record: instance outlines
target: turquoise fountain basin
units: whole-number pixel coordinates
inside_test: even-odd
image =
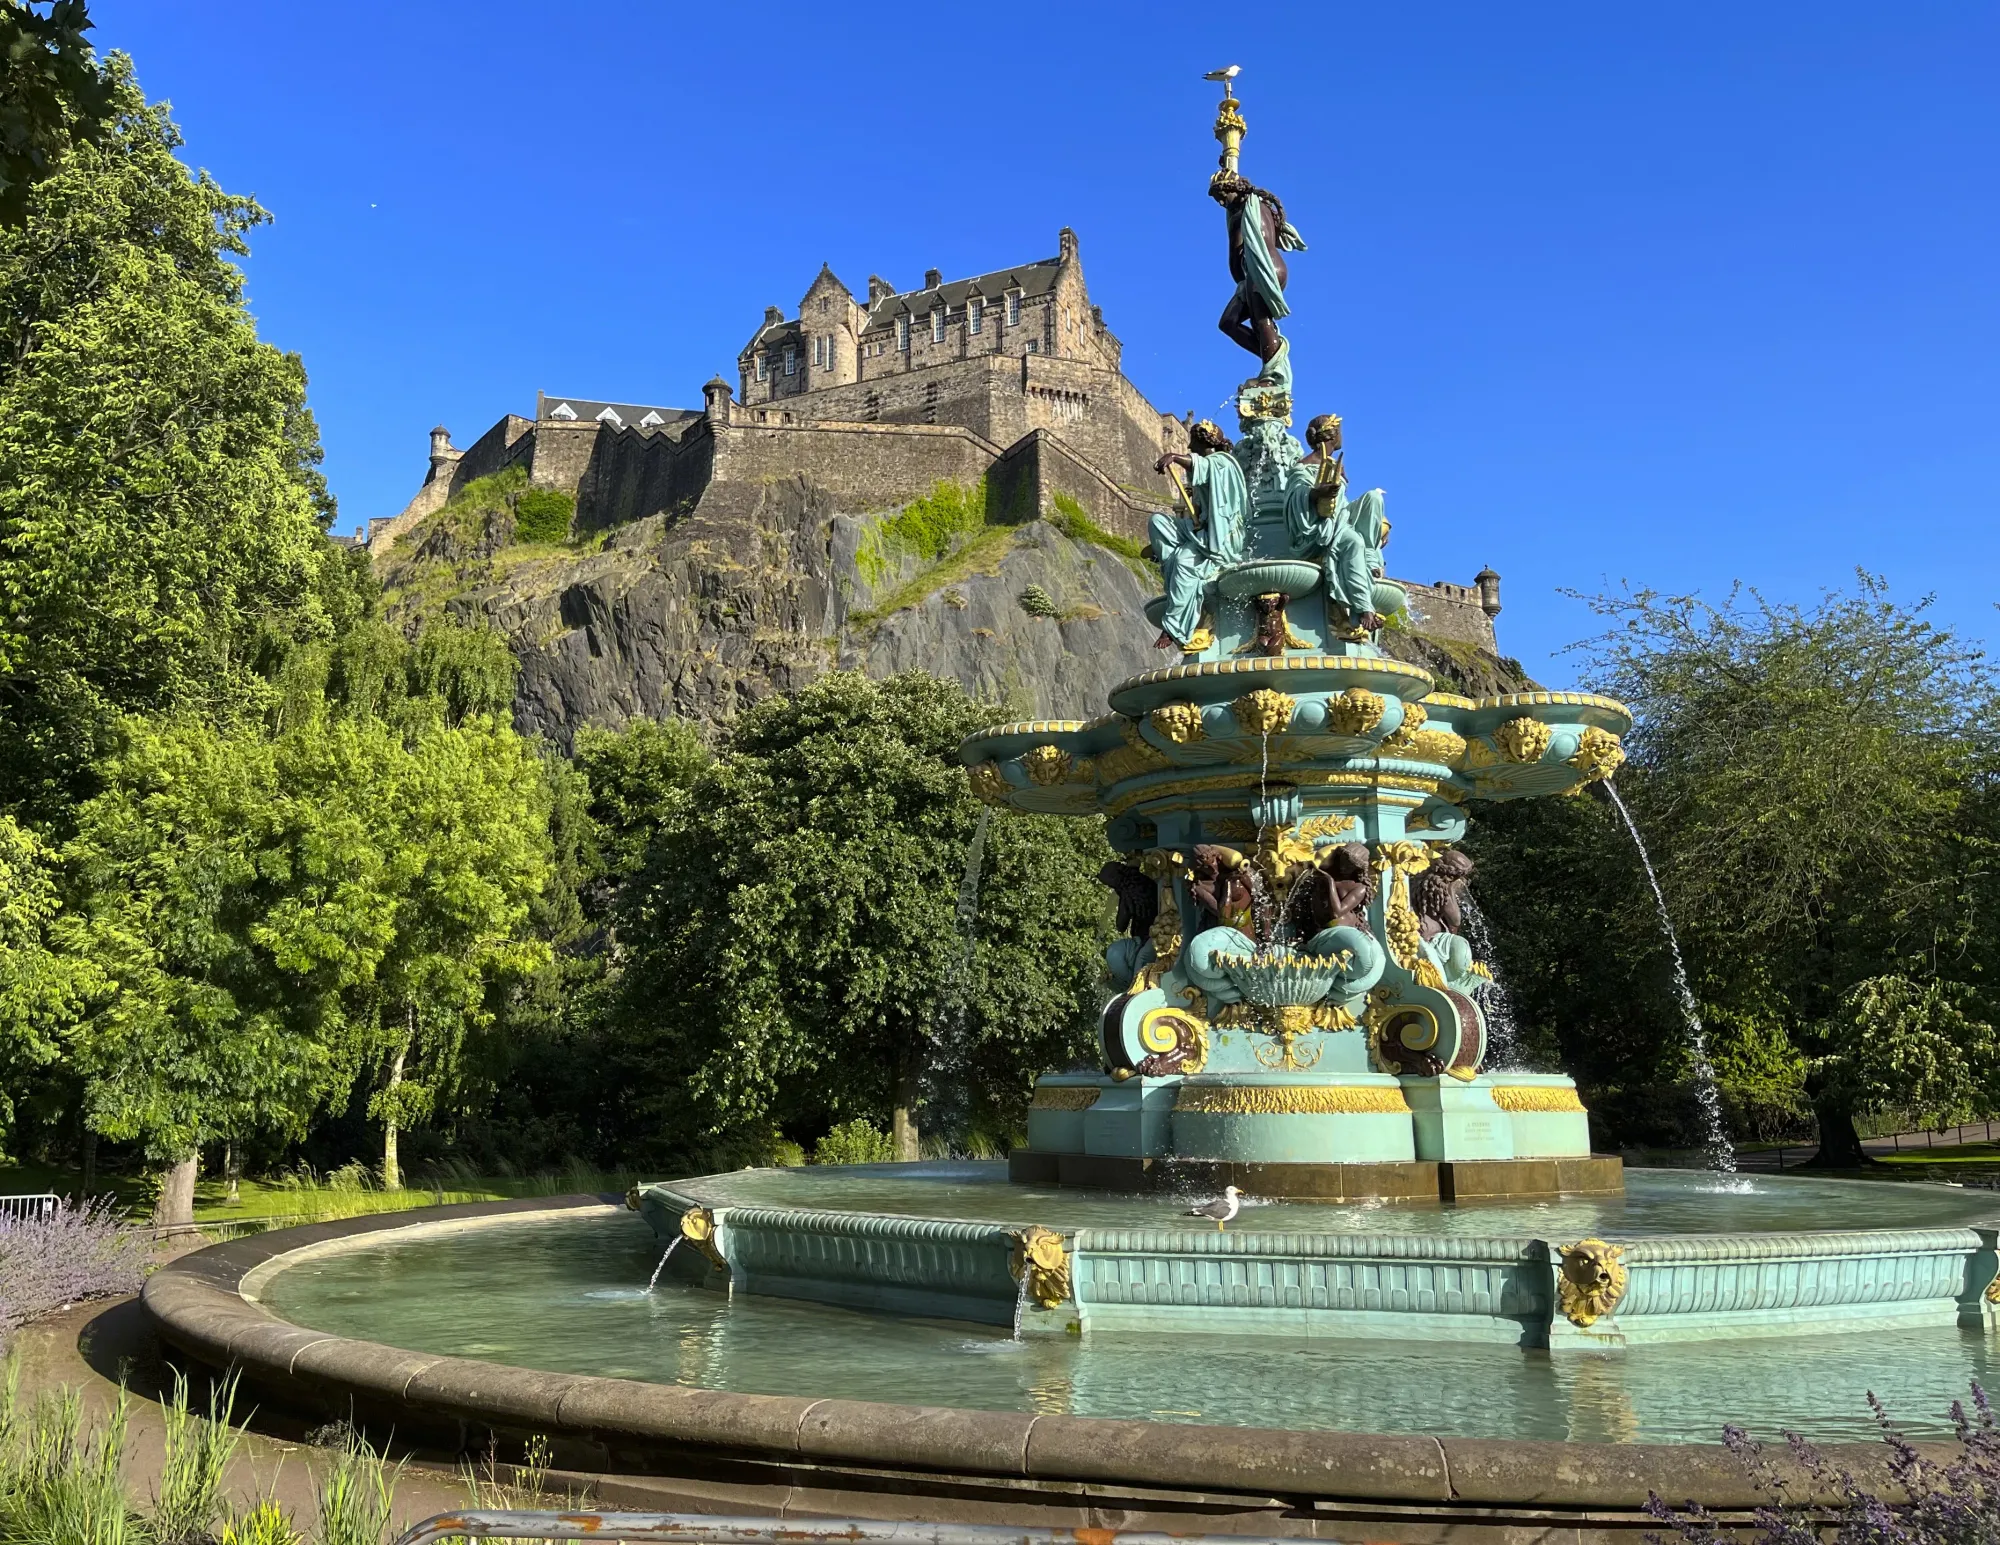
[[[1551,1353],[1497,1341],[1441,1340],[1414,1317],[1395,1333],[1325,1334],[1327,1317],[1249,1335],[1178,1335],[1096,1314],[1084,1336],[1015,1337],[1008,1326],[874,1313],[753,1291],[717,1292],[669,1273],[645,1290],[661,1247],[630,1211],[605,1209],[366,1234],[280,1257],[259,1271],[255,1294],[274,1313],[320,1332],[534,1368],[759,1393],[1182,1422],[1445,1436],[1712,1442],[1725,1419],[1772,1439],[1785,1427],[1819,1440],[1872,1438],[1868,1390],[1913,1434],[1946,1433],[1949,1402],[1997,1376],[1991,1340],[1951,1314],[1855,1336],[1794,1323],[1786,1334]],[[1408,1292],[1455,1247],[1457,1282],[1469,1282],[1492,1240],[1597,1236],[1621,1241],[1664,1298],[1684,1300],[1686,1313],[1721,1312],[1702,1272],[1716,1241],[1797,1239],[1790,1260],[1768,1258],[1749,1274],[1775,1293],[1801,1278],[1809,1244],[1828,1250],[1880,1230],[1872,1256],[1826,1254],[1817,1259],[1859,1262],[1884,1303],[1906,1283],[1924,1295],[1946,1286],[1924,1263],[1954,1236],[1984,1238],[1991,1197],[1943,1188],[1634,1170],[1624,1196],[1506,1206],[1428,1208],[1274,1205],[1246,1210],[1222,1240],[1374,1239],[1382,1302]],[[1103,1274],[1085,1249],[1080,1276],[1090,1284],[1144,1286],[1120,1241],[1176,1239],[1190,1260],[1239,1271],[1173,1281],[1176,1294],[1220,1308],[1253,1295],[1252,1255],[1215,1253],[1215,1227],[1167,1197],[1115,1197],[1008,1186],[993,1165],[932,1165],[804,1171],[752,1171],[685,1184],[723,1207],[822,1219],[817,1229],[798,1227],[796,1258],[839,1255],[853,1240],[877,1279],[918,1259],[907,1237],[867,1227],[884,1219],[1006,1228],[1033,1221],[1097,1239]]]

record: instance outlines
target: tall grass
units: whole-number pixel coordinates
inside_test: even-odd
[[[388,1466],[366,1441],[350,1431],[316,1489],[319,1517],[318,1545],[381,1545],[391,1526],[395,1488],[401,1466]]]
[[[173,1397],[161,1407],[164,1423],[164,1458],[150,1528],[157,1545],[206,1545],[221,1514],[221,1488],[225,1471],[240,1442],[241,1432],[232,1422],[236,1383],[234,1374],[211,1390],[208,1417],[198,1417],[190,1410],[187,1380],[176,1371]]]

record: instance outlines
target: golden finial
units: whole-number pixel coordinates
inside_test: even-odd
[[[1222,168],[1231,173],[1238,171],[1241,142],[1248,127],[1240,112],[1240,104],[1233,94],[1233,81],[1240,72],[1240,66],[1232,64],[1223,68],[1205,73],[1204,80],[1223,82],[1226,94],[1219,105],[1213,133],[1223,147]]]

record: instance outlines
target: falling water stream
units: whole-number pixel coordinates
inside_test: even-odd
[[[656,1266],[649,1280],[646,1290],[649,1294],[653,1292],[668,1261],[674,1251],[683,1240],[680,1236],[671,1240]]]
[[[1486,965],[1492,975],[1478,996],[1486,1023],[1488,1045],[1487,1065],[1494,1071],[1520,1069],[1521,1046],[1515,1010],[1500,969],[1491,930],[1482,912],[1469,893],[1460,893],[1459,904],[1466,939],[1473,949],[1475,958]]]
[[[1735,1153],[1724,1128],[1718,1086],[1706,1049],[1705,1031],[1691,988],[1664,894],[1636,823],[1611,781],[1603,785],[1634,843],[1653,894],[1660,923],[1670,948],[1675,988],[1683,1016],[1697,1099],[1704,1130],[1704,1148],[1709,1167],[1721,1173],[1735,1173]]]

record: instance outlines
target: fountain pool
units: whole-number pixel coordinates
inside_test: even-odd
[[[656,1238],[628,1210],[608,1208],[376,1233],[274,1259],[251,1274],[244,1290],[281,1318],[331,1334],[527,1368],[763,1394],[1202,1424],[1616,1443],[1713,1441],[1725,1416],[1766,1437],[1788,1428],[1820,1439],[1865,1438],[1873,1431],[1864,1396],[1872,1390],[1911,1433],[1945,1433],[1948,1406],[1973,1380],[1990,1381],[1995,1358],[1985,1332],[1949,1321],[1858,1335],[1804,1334],[1564,1353],[1408,1336],[1250,1335],[1191,1336],[1093,1328],[1086,1337],[1011,1336],[1003,1326],[863,1312],[791,1298],[712,1291],[669,1272],[651,1294],[644,1287],[658,1256]],[[1247,1210],[1235,1229],[1599,1230],[1633,1243],[1692,1227],[1800,1231],[1826,1223],[1959,1228],[1992,1212],[1988,1196],[1939,1187],[1633,1171],[1624,1196],[1489,1207],[1272,1207]],[[1028,1213],[1082,1230],[1123,1215],[1139,1200],[1009,1187],[1001,1165],[942,1165],[740,1173],[713,1181],[714,1192],[768,1203],[773,1199],[1017,1223]],[[1200,1239],[1216,1232],[1159,1196],[1145,1201],[1152,1225]]]

